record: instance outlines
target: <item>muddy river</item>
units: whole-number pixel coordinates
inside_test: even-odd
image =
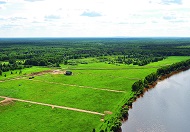
[[[129,116],[127,121],[122,124],[122,132],[190,132],[190,70],[188,70],[175,75],[158,83],[154,89],[152,89],[145,93],[143,97],[138,99],[137,101],[133,103],[133,108],[129,110]]]

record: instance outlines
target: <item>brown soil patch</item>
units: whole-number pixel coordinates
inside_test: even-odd
[[[38,72],[32,73],[31,72],[30,76],[36,76],[43,75],[49,73],[53,72],[51,71],[53,70],[47,70],[45,71]]]
[[[104,122],[104,119],[100,119],[101,122]]]
[[[65,74],[65,71],[57,70],[55,70],[51,73],[54,74]]]
[[[42,75],[50,73],[48,74],[64,74],[65,72],[66,71],[56,70],[48,70],[39,72],[32,73],[28,76],[38,76]]]
[[[110,111],[104,111],[104,114],[111,114],[109,115],[114,114]]]
[[[11,103],[13,103],[13,99],[9,98],[6,98],[2,101],[0,101],[0,105],[7,105]]]

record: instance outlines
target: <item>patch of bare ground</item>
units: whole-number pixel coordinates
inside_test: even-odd
[[[52,70],[52,74],[56,74],[54,75],[59,74],[65,74],[65,71],[58,70],[54,70],[53,72]]]
[[[101,122],[104,122],[104,119],[100,119]]]
[[[110,111],[104,111],[104,114],[110,114],[108,115],[114,114]]]
[[[13,99],[11,98],[5,98],[4,100],[0,101],[0,105],[3,106],[4,105],[8,105],[12,103],[13,103]]]
[[[66,71],[56,70],[45,70],[47,71],[35,72],[30,74],[29,76],[38,76],[46,74],[64,74],[65,72]]]
[[[48,73],[52,73],[54,71],[50,70],[45,70],[47,71],[35,72],[30,74],[30,76],[38,76],[43,75]]]

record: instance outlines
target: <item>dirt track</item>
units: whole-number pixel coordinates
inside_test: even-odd
[[[43,82],[47,83],[60,85],[69,86],[82,88],[86,88],[90,89],[99,90],[113,92],[124,93],[127,91],[117,90],[110,89],[104,88],[98,88],[87,86],[83,86],[72,84],[57,83],[57,82],[44,81],[31,79],[30,81]],[[5,80],[0,80],[0,82],[4,82],[9,81],[18,80],[22,79],[29,80],[28,78],[24,77],[20,77],[16,78],[13,78]]]
[[[26,102],[27,103],[36,104],[44,106],[49,106],[53,108],[57,108],[69,110],[81,112],[86,113],[98,115],[105,115],[105,114],[97,112],[85,110],[74,108],[69,107],[61,106],[50,104],[48,104],[37,102],[25,100],[15,98],[11,98],[3,96],[0,96],[0,98],[9,99],[12,101]]]
[[[107,91],[112,92],[116,92],[125,93],[126,91],[119,90],[115,90],[103,88],[98,88],[86,86],[82,86],[73,84],[68,84],[53,82],[48,81],[44,81],[33,79],[35,80],[31,80],[31,81],[42,82],[53,84],[61,85],[68,86],[77,87],[81,88],[85,88],[97,90]],[[26,80],[28,80],[27,78]]]

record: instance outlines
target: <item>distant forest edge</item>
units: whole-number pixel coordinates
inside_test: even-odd
[[[0,39],[0,73],[12,70],[18,69],[22,69],[26,67],[37,66],[42,66],[59,67],[60,64],[71,65],[85,64],[89,63],[84,61],[83,62],[73,61],[76,59],[81,59],[85,58],[94,57],[100,62],[105,62],[109,64],[130,64],[142,66],[146,65],[152,62],[156,62],[162,60],[168,56],[190,56],[190,38],[28,38],[22,39]],[[3,63],[7,61],[9,63]]]

